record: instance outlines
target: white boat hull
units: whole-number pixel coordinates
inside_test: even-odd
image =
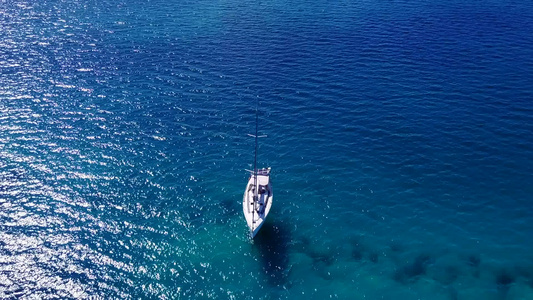
[[[269,179],[270,173],[270,168],[266,169],[262,169],[258,170],[257,175],[252,174],[249,179],[243,196],[243,210],[248,227],[252,238],[257,234],[263,225],[272,205],[273,196],[272,187]],[[254,185],[255,180],[254,176],[257,176],[257,191]],[[254,202],[255,195],[258,195]]]

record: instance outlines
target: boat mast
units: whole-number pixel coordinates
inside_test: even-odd
[[[256,120],[255,141],[255,147],[254,168],[253,172],[254,180],[254,193],[253,200],[252,219],[252,223],[251,234],[253,238],[253,233],[255,221],[255,210],[258,199],[258,193],[257,178],[258,174],[257,165],[258,140],[258,101],[257,99],[256,106]]]

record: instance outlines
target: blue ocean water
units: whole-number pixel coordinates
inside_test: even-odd
[[[402,1],[305,1],[221,1],[24,1],[0,1],[0,298],[294,299],[533,299],[533,3],[529,1]],[[259,146],[259,167],[271,166],[275,201],[266,223],[254,241],[250,241],[242,212],[242,195],[253,160],[254,141],[246,135],[255,131],[255,102],[259,101],[260,132],[267,135]]]

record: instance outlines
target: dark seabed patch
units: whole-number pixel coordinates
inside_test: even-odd
[[[472,253],[465,256],[460,257],[460,261],[464,262],[465,267],[467,268],[472,276],[479,279],[481,270],[480,271],[480,266],[482,262],[481,255]]]
[[[426,274],[427,269],[429,265],[433,262],[433,258],[427,254],[419,254],[413,261],[403,266],[396,270],[393,276],[394,280],[406,284],[413,281],[417,280],[419,276]]]
[[[322,278],[327,280],[331,280],[333,279],[330,272],[329,273],[329,268],[333,266],[336,259],[337,253],[333,251],[318,251],[312,250],[306,254],[311,257],[313,261],[312,266],[313,270]]]
[[[360,239],[354,239],[351,243],[351,249],[352,247],[351,256],[352,258],[357,261],[361,261],[362,260],[364,255],[365,255],[366,249],[363,245]]]
[[[503,268],[496,271],[495,281],[499,289],[508,289],[510,285],[514,283],[516,279],[516,275],[506,268]]]
[[[368,245],[363,242],[363,237],[356,237],[352,239],[350,244],[351,248],[351,258],[356,261],[361,262],[369,261],[376,264],[379,260],[379,254],[376,250],[372,250]]]
[[[345,245],[321,245],[315,242],[311,242],[308,238],[304,237],[295,245],[299,251],[304,254],[311,259],[311,266],[315,273],[323,279],[328,280],[332,280],[333,278],[330,269],[335,266],[335,264],[338,260],[340,255],[345,249],[349,249],[349,247],[342,247]]]
[[[314,266],[315,265],[323,265],[328,266],[332,265],[335,261],[338,254],[339,253],[335,251],[330,249],[317,249],[315,246],[309,245],[307,250],[305,254],[312,258]]]
[[[392,252],[396,253],[400,253],[404,251],[404,247],[403,244],[398,241],[393,240],[393,241],[390,242],[389,247]]]
[[[471,254],[467,256],[466,259],[467,264],[472,267],[478,268],[481,262],[481,258],[479,254]]]

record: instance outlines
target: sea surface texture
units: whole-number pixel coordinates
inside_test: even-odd
[[[498,300],[533,299],[533,2],[528,0],[385,0],[219,0],[37,1],[1,0],[0,5],[0,299],[86,299],[477,299]],[[242,210],[242,197],[254,156],[255,115],[258,103],[259,133],[268,136],[259,140],[259,167],[272,166],[274,203],[264,226],[254,240],[250,240]]]

